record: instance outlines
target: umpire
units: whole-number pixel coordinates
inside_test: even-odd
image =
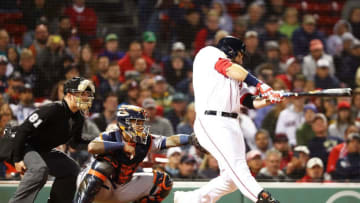
[[[72,148],[82,142],[81,136],[84,119],[84,113],[87,113],[92,104],[94,96],[95,90],[93,83],[89,80],[79,77],[75,77],[64,84],[64,97],[62,101],[54,102],[41,107],[29,116],[17,130],[15,138],[14,151],[13,159],[14,159],[16,170],[24,175],[20,184],[9,203],[30,203],[34,201],[38,193],[46,182],[49,174],[56,178],[52,186],[48,203],[71,203],[76,189],[76,180],[79,170],[78,164],[72,159],[65,154],[53,148],[62,144],[69,143]]]

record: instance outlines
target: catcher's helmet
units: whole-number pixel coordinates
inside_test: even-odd
[[[235,58],[238,54],[238,52],[240,52],[244,55],[246,51],[246,47],[244,43],[239,39],[231,36],[228,36],[223,38],[218,42],[217,47],[218,48],[224,52],[227,56],[227,57],[231,59]]]
[[[84,113],[88,111],[92,104],[92,100],[94,99],[95,89],[94,85],[91,81],[86,79],[82,77],[75,77],[65,82],[64,87],[64,94],[70,93],[75,94],[76,100],[76,104],[81,112]],[[76,93],[81,93],[77,95],[76,94]]]
[[[132,141],[136,143],[146,144],[149,133],[149,126],[145,126],[144,123],[147,119],[145,111],[143,108],[133,105],[122,105],[118,108],[117,115],[116,113],[117,119],[118,127],[131,138]]]

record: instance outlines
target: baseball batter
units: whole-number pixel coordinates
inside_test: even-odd
[[[247,165],[245,155],[245,145],[243,135],[240,127],[238,118],[241,104],[250,108],[260,108],[272,103],[277,103],[283,100],[282,92],[272,90],[272,88],[265,84],[249,73],[241,66],[243,57],[245,53],[245,46],[241,40],[233,37],[225,37],[219,41],[217,47],[208,46],[200,50],[194,59],[193,72],[193,83],[195,95],[195,103],[196,117],[194,130],[200,144],[217,159],[221,171],[220,176],[212,180],[206,185],[197,190],[189,192],[175,192],[175,203],[210,203],[215,202],[223,196],[238,189],[247,197],[254,202],[261,203],[279,203],[273,197],[260,186],[252,176]],[[248,85],[255,86],[260,94],[267,99],[259,100],[254,100],[247,87]]]

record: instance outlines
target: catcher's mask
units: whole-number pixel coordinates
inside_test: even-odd
[[[87,114],[92,105],[92,102],[94,98],[95,88],[92,82],[92,81],[86,79],[81,77],[74,77],[66,82],[64,85],[64,93],[66,96],[66,93],[71,93],[71,95],[75,97],[75,101],[76,105],[82,114]]]
[[[144,123],[147,119],[146,114],[144,109],[140,107],[132,105],[121,105],[118,110],[117,113],[117,122],[118,126],[125,134],[129,136],[132,142],[143,144],[146,144],[149,135],[149,131],[150,127],[145,125],[144,124]]]

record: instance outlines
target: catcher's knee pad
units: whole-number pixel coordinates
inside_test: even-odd
[[[159,203],[168,196],[172,188],[173,183],[170,177],[167,173],[164,172],[154,171],[154,177],[153,181],[154,185],[151,190],[149,195],[144,197],[137,201],[135,202],[138,203]]]
[[[104,185],[104,181],[105,182],[107,177],[111,175],[113,171],[113,167],[108,162],[95,160],[93,163],[87,174],[86,174],[84,178],[81,182],[74,198],[74,199],[73,203],[91,203],[94,199],[96,195]]]

